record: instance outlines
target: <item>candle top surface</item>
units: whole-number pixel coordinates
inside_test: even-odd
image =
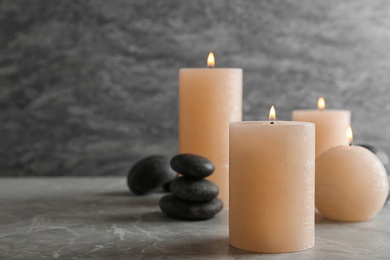
[[[296,109],[292,111],[295,112],[299,112],[308,113],[319,112],[324,113],[328,113],[343,112],[350,113],[350,110],[340,109],[326,109],[322,110],[318,109]]]
[[[230,125],[233,126],[243,126],[247,125],[264,126],[276,127],[277,126],[300,126],[309,125],[313,125],[315,124],[311,122],[291,121],[281,121],[273,120],[270,120],[266,121],[249,121],[231,122]],[[270,123],[273,122],[273,124]]]
[[[178,69],[181,71],[198,70],[214,71],[217,70],[238,70],[242,71],[242,68],[231,68],[215,67],[210,68],[206,67],[201,67],[199,68],[182,68]]]

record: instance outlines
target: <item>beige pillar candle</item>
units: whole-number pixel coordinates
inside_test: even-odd
[[[321,97],[318,101],[318,110],[294,110],[292,113],[292,121],[298,121],[311,122],[315,123],[316,133],[316,158],[321,154],[330,148],[341,145],[347,145],[348,143],[345,137],[345,133],[349,125],[350,125],[351,115],[350,111],[346,110],[333,110],[325,109],[325,100]]]
[[[211,160],[215,165],[215,171],[208,179],[218,185],[220,190],[219,198],[228,206],[228,190],[229,186],[228,182],[229,160],[228,154],[229,148],[229,122],[241,121],[242,117],[242,86],[243,74],[242,69],[235,68],[198,68],[188,69],[180,69],[179,78],[179,147],[180,153],[189,153],[201,155]],[[207,64],[211,67],[214,64]],[[211,60],[209,55],[209,63]]]
[[[283,121],[275,121],[273,125],[269,122],[260,121],[258,122],[235,122],[230,124],[230,198],[229,221],[229,239],[230,245],[245,250],[268,253],[277,253],[301,251],[314,246],[314,159],[314,123]]]
[[[388,180],[386,170],[378,157],[366,148],[359,146],[338,146],[330,149],[321,155],[316,161],[316,192],[315,196],[316,206],[322,215],[327,218],[340,221],[365,221],[374,217],[382,208],[386,200],[388,193]],[[348,131],[350,139],[352,143],[352,131]]]

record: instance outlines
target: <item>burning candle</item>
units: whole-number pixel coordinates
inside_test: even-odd
[[[180,69],[179,78],[179,147],[180,153],[188,153],[197,154],[205,157],[212,161],[215,165],[215,173],[208,178],[219,186],[220,192],[219,198],[228,206],[229,182],[228,184],[229,158],[228,152],[229,150],[229,122],[237,121],[241,121],[242,115],[242,82],[243,74],[242,69],[236,68],[215,68],[215,56],[210,52],[207,63],[209,68],[190,68]]]
[[[299,251],[311,248],[314,244],[314,154],[315,136],[314,123],[285,121],[276,121],[275,111],[270,111],[270,121],[246,122],[230,122],[230,191],[229,228],[229,239],[230,245],[245,250],[268,253],[278,253]]]
[[[316,206],[322,215],[327,218],[340,221],[363,221],[371,219],[378,213],[385,203],[388,193],[388,181],[386,171],[382,163],[377,156],[367,149],[362,146],[339,146],[330,149],[317,158],[316,163],[316,192],[315,196]],[[351,145],[353,137],[352,129],[349,127],[347,131],[347,136]]]
[[[348,144],[345,138],[345,132],[350,124],[351,113],[347,110],[333,110],[325,109],[326,105],[325,100],[322,96],[318,100],[318,110],[294,110],[292,113],[292,117],[293,121],[298,121],[311,122],[315,123],[316,149],[316,158],[321,154],[330,148],[335,146],[344,145]]]

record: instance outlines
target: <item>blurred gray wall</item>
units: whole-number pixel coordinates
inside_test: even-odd
[[[356,142],[371,144],[390,152],[390,0],[325,1],[321,0],[280,1],[238,0],[166,1],[96,0],[64,1],[41,0],[35,1],[1,0],[0,8],[0,175],[30,176],[35,175],[125,175],[134,161],[151,154],[174,155],[177,151],[178,69],[182,67],[204,67],[207,53],[214,50],[218,67],[240,67],[244,69],[244,120],[266,119],[271,104],[275,104],[279,119],[290,119],[291,110],[299,108],[315,108],[318,96],[325,96],[329,108],[351,109]]]

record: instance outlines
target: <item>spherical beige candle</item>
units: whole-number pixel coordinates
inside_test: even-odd
[[[377,156],[367,149],[359,146],[339,146],[330,149],[321,155],[316,161],[316,191],[315,198],[316,206],[322,215],[327,218],[340,221],[365,221],[371,219],[378,213],[385,203],[388,193],[388,182],[386,170]]]
[[[229,239],[230,245],[245,250],[268,253],[278,253],[300,251],[310,248],[314,245],[314,129],[314,123],[274,121],[272,125],[271,122],[235,122],[230,124],[230,198],[229,221]]]
[[[219,198],[228,206],[229,185],[228,181],[229,161],[229,122],[241,121],[242,115],[242,82],[243,74],[242,69],[234,68],[197,68],[193,69],[180,69],[179,80],[179,147],[180,153],[188,153],[197,154],[205,157],[212,161],[215,165],[215,172],[208,178],[218,185],[220,190]],[[213,61],[214,56],[209,56],[209,61]]]
[[[294,110],[292,113],[292,117],[293,121],[300,121],[311,122],[315,123],[316,139],[316,158],[321,154],[330,148],[341,145],[349,145],[345,137],[345,132],[350,124],[351,115],[350,111],[346,110],[333,110],[325,109],[325,100],[321,97],[318,101],[318,110]]]

